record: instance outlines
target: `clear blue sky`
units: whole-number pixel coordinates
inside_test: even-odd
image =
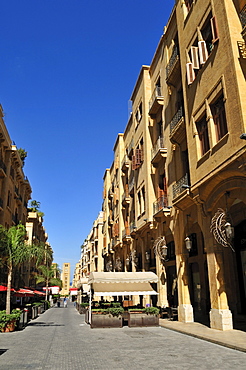
[[[45,212],[44,225],[49,236],[49,241],[54,251],[54,260],[61,267],[63,262],[71,262],[72,274],[76,263],[80,257],[80,247],[90,231],[93,223],[102,207],[102,179],[106,168],[110,168],[113,158],[113,148],[118,132],[124,132],[128,117],[128,103],[142,64],[149,66],[174,4],[174,0],[31,0],[9,0],[1,2],[1,18],[0,29],[1,41],[0,64],[0,102],[5,113],[5,122],[11,138],[19,148],[24,148],[28,153],[24,170],[33,189],[32,198],[41,202],[41,211]]]

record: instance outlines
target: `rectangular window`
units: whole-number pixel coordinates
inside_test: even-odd
[[[135,119],[136,117],[137,122],[141,122],[140,121],[142,117],[142,101],[139,105],[137,110],[135,114]]]
[[[185,4],[188,12],[189,12],[192,6],[193,2],[193,0],[185,0]]]
[[[216,131],[216,136],[218,142],[223,136],[225,136],[228,131],[226,118],[224,102],[223,95],[221,95],[216,101],[214,104],[211,104],[211,110]]]
[[[206,117],[204,116],[200,121],[196,122],[197,129],[200,142],[201,154],[202,155],[204,155],[210,148],[208,132],[208,127]]]

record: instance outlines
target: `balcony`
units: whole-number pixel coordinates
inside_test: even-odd
[[[108,192],[108,196],[109,200],[111,197],[112,199],[114,194],[111,187]]]
[[[179,145],[185,138],[185,123],[184,118],[183,107],[181,106],[172,119],[170,123],[170,135],[169,137],[171,142],[174,144],[178,143]]]
[[[133,175],[131,179],[130,178],[129,187],[129,194],[132,194],[134,190],[135,179]]]
[[[0,178],[6,177],[6,166],[2,160],[0,160]]]
[[[191,195],[189,181],[188,175],[187,172],[184,176],[173,185],[173,205],[177,208],[181,210],[183,210],[194,204]]]
[[[133,137],[129,145],[127,150],[128,156],[132,155],[134,146],[134,142]]]
[[[130,199],[129,188],[128,184],[125,185],[125,189],[122,199],[122,205],[125,206],[129,204],[130,204]]]
[[[137,228],[136,227],[135,221],[134,221],[130,223],[130,234],[131,234],[135,233]]]
[[[160,107],[164,105],[164,99],[162,95],[161,88],[160,86],[156,86],[152,94],[151,98],[149,102],[149,114],[150,116],[154,116],[158,111]]]
[[[151,163],[155,166],[159,163],[162,158],[166,158],[167,156],[167,148],[164,147],[164,139],[161,137],[159,137],[151,151]]]
[[[127,241],[131,239],[130,233],[130,229],[129,226],[126,226],[124,230],[122,232],[122,239],[123,241]]]
[[[121,169],[123,173],[126,173],[128,170],[130,165],[130,161],[127,155],[125,155],[122,161],[121,165]]]
[[[239,14],[239,16],[242,26],[242,35],[245,40],[246,38],[246,4],[242,9]]]
[[[182,192],[189,188],[188,178],[188,174],[186,173],[184,176],[173,185],[173,199],[174,199]]]
[[[170,207],[168,207],[168,200],[166,196],[160,196],[153,204],[153,216],[156,218],[158,218],[162,216],[169,216],[170,214]]]
[[[178,47],[175,45],[173,49],[171,57],[166,67],[166,80],[167,84],[171,84],[175,86],[176,86],[177,82],[180,81],[180,61]]]

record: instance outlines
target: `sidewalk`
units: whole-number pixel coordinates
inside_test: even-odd
[[[162,327],[185,334],[190,336],[208,341],[217,344],[233,349],[240,350],[238,351],[246,352],[246,332],[238,330],[232,329],[234,330],[223,331],[212,329],[204,325],[197,322],[189,323],[185,323],[177,321],[171,321],[167,319],[160,319],[159,322]]]

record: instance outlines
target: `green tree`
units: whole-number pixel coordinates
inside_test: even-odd
[[[41,274],[36,276],[36,284],[45,282],[46,292],[46,298],[45,298],[47,301],[48,291],[48,287],[56,285],[62,288],[62,281],[59,279],[54,277],[57,269],[52,266],[41,265],[37,268],[39,269]]]
[[[32,247],[26,243],[25,238],[26,234],[26,230],[24,225],[20,224],[7,229],[0,225],[0,253],[2,262],[7,268],[7,284],[6,307],[6,313],[10,315],[10,300],[12,277],[14,268],[18,266],[22,263],[31,259],[32,253]]]
[[[44,215],[44,213],[39,210],[40,208],[41,203],[39,201],[35,200],[31,200],[29,204],[29,208],[28,206],[29,211],[33,212],[37,212],[37,213],[39,217],[43,217]]]
[[[28,153],[25,151],[26,150],[22,148],[18,148],[18,151],[24,167],[25,162],[25,158],[26,158]]]

